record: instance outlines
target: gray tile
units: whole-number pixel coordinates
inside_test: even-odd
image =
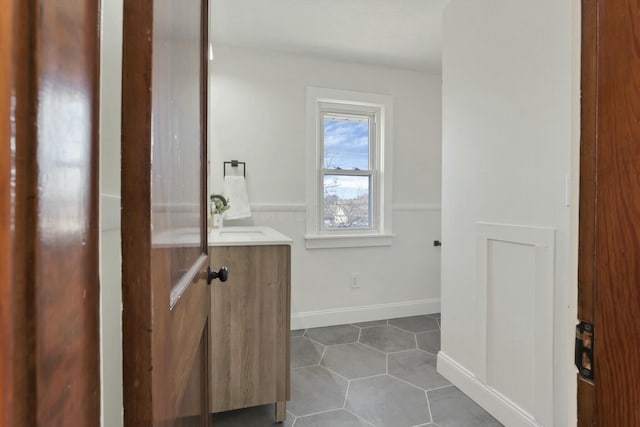
[[[291,400],[289,401],[288,408],[296,417],[342,408],[347,387],[347,381],[340,377],[319,366],[310,367],[293,370],[291,376]]]
[[[304,337],[293,337],[291,340],[291,367],[293,369],[302,367],[315,365],[319,364],[323,353],[325,349],[325,347]]]
[[[285,420],[282,424],[283,427],[292,427],[295,423],[296,417],[288,410],[286,410],[286,415]]]
[[[441,335],[440,330],[436,331],[421,333],[416,334],[418,346],[421,349],[429,352],[433,354],[437,354],[440,350],[441,346]]]
[[[436,356],[424,352],[419,350],[413,350],[405,352],[390,354],[388,357],[388,366],[389,374],[422,388],[426,390],[450,385],[450,382],[436,372]]]
[[[352,343],[348,344],[328,347],[320,364],[349,379],[362,378],[386,373],[386,357],[384,354],[358,343]]]
[[[416,316],[401,318],[393,319],[389,320],[389,325],[395,326],[408,331],[413,332],[424,332],[438,330],[439,328],[437,320],[431,317],[424,315],[420,316]]]
[[[296,427],[369,427],[371,426],[354,415],[343,409],[334,411],[328,412],[305,417],[298,418],[296,422]]]
[[[345,344],[357,341],[360,330],[358,328],[351,325],[341,325],[339,326],[334,326],[309,329],[306,331],[305,335],[325,345]]]
[[[275,422],[275,408],[273,404],[219,413],[213,415],[213,419],[215,427],[260,427],[275,426],[292,427],[295,417],[288,413],[284,423],[280,424]]]
[[[431,410],[433,416],[434,422],[443,427],[466,427],[470,426],[479,427],[497,427],[502,425],[483,409],[475,403],[463,393],[455,387],[449,387],[428,392]]]
[[[353,324],[355,325],[362,328],[377,326],[387,325],[387,320],[378,320],[374,321],[364,322]]]
[[[394,352],[412,349],[416,349],[415,335],[411,333],[389,326],[377,326],[361,330],[360,342],[382,351],[387,352]]]
[[[425,392],[387,375],[377,377],[352,381],[349,388],[346,404],[346,408],[378,427],[409,427],[424,424],[430,422]]]
[[[299,329],[297,330],[292,330],[291,333],[291,337],[296,337],[303,336],[306,329]]]

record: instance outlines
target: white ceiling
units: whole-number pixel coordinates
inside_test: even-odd
[[[214,44],[220,44],[306,54],[342,60],[377,64],[439,74],[441,70],[441,19],[442,9],[447,0],[212,0],[211,32]]]

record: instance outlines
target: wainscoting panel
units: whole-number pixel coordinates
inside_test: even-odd
[[[480,367],[477,377],[480,382],[506,398],[540,425],[549,426],[553,423],[553,334],[554,257],[555,231],[549,228],[483,223],[476,223],[477,243],[478,325]]]

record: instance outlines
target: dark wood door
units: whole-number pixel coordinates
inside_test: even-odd
[[[126,426],[208,426],[209,378],[209,328],[210,290],[205,278],[208,265],[207,246],[206,134],[208,8],[206,0],[124,0],[122,155],[123,335],[124,389],[124,418]]]
[[[640,311],[640,3],[636,0],[583,0],[581,183],[579,274],[579,318],[594,324],[593,357],[593,381],[578,378],[578,417],[580,426],[640,426],[640,321],[637,316]]]
[[[0,338],[0,426],[96,426],[100,419],[98,235],[98,32],[99,1],[93,0],[0,0]]]

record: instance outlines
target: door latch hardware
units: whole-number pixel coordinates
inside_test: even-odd
[[[581,376],[586,379],[590,380],[594,380],[594,371],[593,367],[594,363],[593,354],[594,356],[594,326],[590,323],[582,321],[576,326],[575,355],[575,363]]]
[[[228,279],[229,271],[227,267],[221,267],[218,272],[211,270],[211,266],[207,267],[207,284],[210,285],[214,281],[212,280],[218,279],[222,282],[226,282]]]

